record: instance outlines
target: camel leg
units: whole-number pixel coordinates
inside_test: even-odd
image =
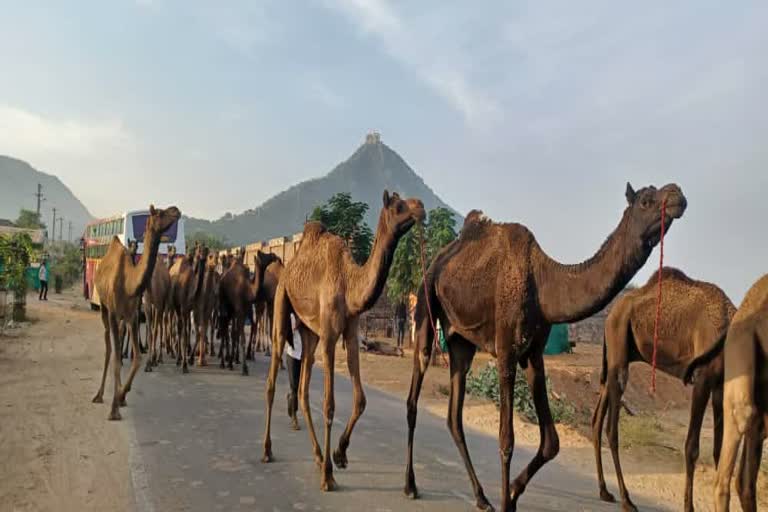
[[[331,452],[331,433],[335,410],[334,381],[335,374],[334,369],[336,340],[339,336],[326,336],[320,339],[320,344],[323,350],[324,360],[324,397],[323,412],[325,424],[323,455],[323,473],[321,479],[321,490],[328,492],[336,490],[337,486],[333,476],[333,466]]]
[[[206,358],[207,352],[207,343],[210,341],[207,339],[208,329],[208,319],[204,317],[201,319],[201,323],[199,331],[200,332],[199,349],[198,366],[206,366],[207,364]]]
[[[429,365],[433,346],[432,342],[433,330],[428,321],[423,321],[419,329],[416,341],[416,348],[413,354],[413,366],[412,377],[407,404],[408,439],[407,454],[407,459],[404,494],[414,499],[418,499],[418,492],[415,481],[415,475],[413,467],[413,445],[416,423],[419,398],[424,377]]]
[[[92,400],[93,403],[103,403],[103,396],[106,377],[112,351],[112,343],[110,339],[110,322],[108,310],[103,304],[101,307],[101,316],[104,329],[105,355],[103,370],[100,386],[96,394]]]
[[[622,510],[627,511],[636,512],[637,508],[632,502],[627,491],[620,462],[619,453],[619,418],[621,407],[621,397],[626,386],[629,372],[619,369],[618,372],[614,370],[609,370],[607,379],[608,395],[608,416],[607,435],[616,473],[622,504]]]
[[[112,351],[113,361],[113,375],[114,391],[110,414],[108,420],[120,420],[121,416],[119,411],[120,401],[119,396],[122,388],[121,379],[122,358],[120,356],[120,328],[117,320],[113,314],[109,314],[109,321],[112,334],[113,352]]]
[[[121,398],[120,405],[125,407],[127,393],[130,392],[134,378],[140,366],[142,356],[139,347],[139,319],[137,315],[134,321],[130,325],[129,330],[133,355],[132,363],[129,375],[126,383],[122,390],[120,398]]]
[[[466,385],[466,378],[476,351],[475,345],[457,335],[453,335],[448,344],[450,364],[451,383],[447,425],[461,456],[472,485],[477,508],[481,510],[493,510],[484,493],[484,491],[477,477],[467,448],[463,426],[463,410]]]
[[[516,505],[517,501],[524,491],[528,483],[538,470],[549,461],[555,458],[559,451],[559,438],[550,411],[546,386],[546,380],[543,356],[543,350],[549,334],[549,329],[543,329],[531,342],[535,344],[530,356],[526,374],[528,385],[532,393],[536,412],[539,421],[540,439],[540,444],[536,454],[529,464],[516,478],[513,485],[512,504]]]
[[[190,340],[190,332],[191,326],[189,312],[183,314],[180,321],[182,334],[179,341],[179,349],[182,369],[182,373],[189,373],[188,364],[188,355]]]
[[[319,338],[309,330],[302,328],[301,332],[302,342],[302,364],[299,388],[299,399],[301,408],[307,424],[307,428],[313,450],[314,458],[317,465],[321,467],[323,463],[323,457],[315,431],[311,413],[309,399],[309,389],[314,359],[315,350],[319,342]],[[281,361],[273,351],[272,358]]]
[[[761,462],[764,440],[766,436],[765,423],[763,418],[756,416],[745,434],[742,455],[736,481],[736,487],[742,509],[745,512],[757,512],[756,485]]]
[[[687,512],[693,512],[694,508],[693,501],[693,486],[696,464],[699,454],[700,434],[706,408],[710,396],[711,390],[710,383],[704,379],[699,379],[694,386],[692,397],[690,418],[688,431],[685,444],[686,480],[685,500],[684,509]]]
[[[245,318],[243,315],[236,320],[237,331],[238,341],[241,345],[243,354],[241,372],[242,376],[247,376],[249,373],[246,354],[247,349],[246,345],[245,326]]]
[[[182,341],[184,334],[184,323],[181,316],[177,314],[176,321],[176,328],[177,336],[175,346],[176,344],[176,366],[180,366],[182,362]]]
[[[148,352],[147,361],[145,367],[145,372],[151,372],[153,363],[154,353],[153,346],[154,348],[154,339],[153,324],[154,314],[152,306],[148,306],[145,313],[146,317],[146,337]]]
[[[347,326],[344,335],[344,339],[347,346],[347,362],[353,386],[353,410],[346,426],[345,430],[339,440],[338,448],[333,454],[333,460],[337,467],[342,468],[346,468],[348,464],[347,451],[349,445],[352,432],[357,422],[364,411],[366,406],[366,399],[362,385],[360,373],[359,351],[358,340],[358,325],[357,320],[353,320]]]
[[[713,441],[713,457],[716,469],[719,465],[720,453],[722,445],[723,435],[723,383],[722,378],[713,386],[711,394],[711,402],[713,417],[713,428],[714,432]]]
[[[608,502],[615,502],[615,498],[607,489],[604,474],[602,459],[602,436],[605,417],[608,409],[608,389],[605,383],[601,383],[600,395],[592,420],[592,438],[595,456],[599,488],[600,500]]]
[[[514,434],[513,417],[514,411],[513,407],[515,378],[517,366],[517,354],[507,347],[518,345],[510,339],[501,342],[498,338],[496,344],[498,353],[497,366],[499,378],[500,400],[500,418],[499,441],[502,477],[501,488],[501,512],[515,511],[516,504],[511,498],[510,487],[510,464],[514,449]],[[503,348],[503,353],[498,349]]]
[[[216,316],[213,312],[209,319],[210,332],[209,337],[210,342],[209,351],[209,355],[211,358],[215,357],[215,353],[214,344],[216,337],[215,338],[216,320]],[[215,310],[215,305],[214,308]]]
[[[275,391],[277,376],[279,371],[278,358],[274,356],[271,361],[265,390],[266,413],[265,418],[266,424],[263,445],[264,453],[262,459],[262,463],[268,463],[273,461],[271,445],[271,422]],[[284,335],[281,333],[273,337],[273,353],[282,355],[285,341]]]

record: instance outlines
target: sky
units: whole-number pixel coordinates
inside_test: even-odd
[[[549,254],[566,263],[588,258],[619,222],[627,180],[637,187],[678,182],[689,200],[688,212],[669,232],[664,263],[684,269],[690,276],[720,284],[736,303],[768,267],[765,221],[768,216],[768,4],[761,1],[720,2],[508,1],[469,2],[358,0],[263,0],[212,2],[164,0],[0,2],[0,152],[28,161],[36,168],[59,176],[97,217],[153,204],[176,204],[188,215],[212,218],[253,208],[296,182],[324,174],[354,151],[369,130],[376,129],[447,203],[463,213],[477,207],[496,220],[521,222],[530,227]],[[657,263],[656,253],[635,280],[643,282]]]

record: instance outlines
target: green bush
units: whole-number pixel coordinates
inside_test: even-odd
[[[57,277],[61,278],[62,282],[64,288],[68,288],[79,281],[82,275],[83,264],[82,259],[82,254],[78,245],[71,243],[65,242],[53,245],[49,248],[48,253],[51,277],[54,282]]]
[[[496,364],[489,364],[476,375],[470,370],[467,380],[467,390],[470,395],[491,400],[498,406],[500,401],[498,370]],[[513,405],[515,410],[522,414],[525,419],[534,423],[538,423],[534,402],[523,370],[517,369],[513,397]],[[549,404],[553,419],[557,423],[564,423],[573,424],[576,419],[576,408],[563,396],[555,396],[552,392],[550,380],[547,376],[547,388],[549,396]]]

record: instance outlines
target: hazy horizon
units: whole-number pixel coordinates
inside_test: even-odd
[[[617,224],[625,204],[623,187],[678,182],[689,200],[688,212],[669,232],[666,262],[696,278],[719,283],[736,303],[758,277],[768,271],[768,248],[761,237],[768,211],[763,195],[768,185],[768,97],[768,4],[756,1],[619,4],[614,2],[488,2],[481,5],[371,0],[276,1],[212,3],[169,0],[129,0],[116,2],[12,3],[2,8],[0,58],[5,79],[0,82],[0,151],[61,179],[96,217],[155,204],[177,204],[186,215],[213,219],[252,208],[295,183],[325,174],[355,151],[369,130],[376,129],[442,199],[462,213],[477,207],[496,220],[519,221],[530,227],[549,254],[566,263],[588,258]],[[658,262],[656,253],[634,281],[643,283]]]

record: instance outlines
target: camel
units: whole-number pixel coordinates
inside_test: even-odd
[[[242,375],[248,375],[248,368],[246,358],[246,340],[244,330],[246,315],[258,298],[264,270],[268,265],[277,259],[276,255],[258,252],[254,258],[256,270],[252,281],[250,277],[250,271],[240,258],[236,258],[221,279],[219,290],[220,313],[219,317],[222,349],[228,352],[227,356],[229,369],[233,369],[234,353],[241,345],[243,358],[241,370]],[[229,348],[230,336],[230,323],[231,325],[231,349]],[[221,367],[224,367],[224,357],[221,361]]]
[[[101,301],[101,315],[104,328],[105,356],[104,365],[100,387],[92,401],[96,403],[102,403],[106,376],[111,356],[114,372],[114,395],[109,416],[109,420],[120,420],[119,407],[126,405],[126,398],[140,364],[141,357],[138,348],[136,317],[139,299],[149,283],[156,263],[161,234],[181,217],[181,213],[176,207],[156,209],[151,204],[144,237],[144,257],[135,265],[129,253],[117,237],[113,238],[96,272],[95,282]],[[119,324],[124,321],[129,327],[134,357],[128,378],[124,386],[121,385],[121,368]]]
[[[725,512],[729,510],[730,496],[730,483],[742,437],[745,438],[736,485],[743,511],[757,511],[756,484],[764,440],[768,434],[768,338],[768,274],[754,284],[745,297],[732,320],[723,348],[724,356],[723,441],[714,489],[715,512]]]
[[[190,316],[203,287],[204,270],[203,266],[207,257],[208,249],[197,245],[195,249],[185,257],[177,259],[169,271],[171,282],[171,298],[170,302],[172,310],[175,316],[176,328],[178,336],[177,357],[177,366],[181,365],[183,373],[188,373],[188,352],[190,345]]]
[[[266,390],[266,423],[263,462],[272,462],[270,427],[276,379],[286,339],[292,344],[289,313],[294,312],[298,320],[302,344],[302,364],[299,394],[302,411],[306,420],[315,458],[322,471],[321,488],[324,492],[336,489],[331,458],[331,431],[334,415],[334,359],[337,340],[343,335],[347,353],[347,362],[353,385],[353,410],[332,459],[339,468],[347,467],[347,451],[354,426],[365,409],[366,401],[362,386],[359,366],[358,317],[373,306],[383,290],[398,241],[417,222],[423,221],[425,214],[423,203],[417,199],[401,199],[397,193],[390,194],[384,190],[382,208],[371,253],[366,263],[361,266],[354,261],[348,246],[342,238],[328,232],[320,222],[305,223],[301,248],[282,271],[274,300],[272,355]],[[309,401],[309,386],[315,351],[319,344],[322,348],[325,369],[324,394],[324,410],[325,428],[324,449],[320,450],[311,417]]]
[[[592,421],[592,429],[600,496],[603,501],[614,502],[614,497],[606,489],[601,457],[601,441],[604,418],[608,414],[607,431],[624,510],[636,511],[625,486],[618,453],[618,432],[621,397],[627,384],[629,363],[637,361],[652,362],[658,287],[658,270],[643,287],[629,292],[616,301],[605,322],[604,356],[600,380],[601,391]],[[682,379],[693,358],[705,353],[725,338],[730,321],[737,309],[721,289],[712,284],[691,279],[680,270],[666,267],[662,271],[662,308],[657,357],[657,366],[666,373]],[[714,461],[718,462],[722,432],[722,398],[723,358],[719,356],[711,359],[696,380],[692,397],[689,428],[685,445],[686,483],[684,511],[693,512],[693,481],[699,450],[699,438],[707,404],[712,394],[712,408],[715,421]]]
[[[416,313],[417,337],[411,386],[407,402],[408,440],[405,495],[418,498],[413,467],[413,444],[418,399],[433,347],[434,322],[439,320],[448,343],[451,379],[448,426],[468,473],[479,510],[493,510],[474,471],[465,442],[462,414],[466,376],[478,347],[497,358],[500,392],[501,509],[505,511],[515,510],[519,498],[536,472],[559,452],[559,441],[549,408],[546,387],[543,352],[552,324],[573,322],[586,318],[603,309],[625,286],[646,261],[660,238],[662,204],[666,202],[666,223],[683,216],[687,203],[678,185],[668,185],[660,189],[649,187],[636,191],[628,183],[625,194],[628,204],[618,226],[592,258],[578,265],[565,265],[551,259],[538,244],[533,234],[521,224],[494,223],[476,210],[468,214],[459,238],[444,247],[436,256],[426,274],[426,284],[419,288]],[[509,473],[514,444],[513,421],[513,393],[517,364],[525,369],[540,427],[540,445],[536,455],[510,486]]]
[[[167,337],[165,317],[170,307],[170,297],[171,283],[169,270],[176,248],[169,244],[166,265],[156,265],[149,285],[145,293],[148,333],[149,357],[144,371],[151,372],[153,367],[162,362],[163,356],[162,352],[164,339],[167,344]]]
[[[206,260],[202,285],[202,288],[195,302],[194,309],[194,313],[196,337],[196,343],[195,347],[198,353],[198,366],[204,366],[207,364],[205,359],[208,340],[208,329],[214,309],[218,292],[218,282],[216,268],[217,263],[215,254],[208,253]],[[210,344],[214,343],[211,337]]]
[[[121,355],[123,359],[127,358],[129,355],[129,345],[126,341],[128,333],[128,327],[126,322],[120,322],[119,326],[121,339]],[[132,239],[128,239],[126,244],[128,252],[132,262],[135,264],[138,262],[138,240]],[[138,299],[138,304],[136,318],[132,321],[136,322],[137,330],[140,322],[142,311],[142,299],[141,295]],[[138,329],[137,334],[140,353],[146,353],[147,350],[142,346],[141,333]],[[131,353],[131,359],[133,356]]]

